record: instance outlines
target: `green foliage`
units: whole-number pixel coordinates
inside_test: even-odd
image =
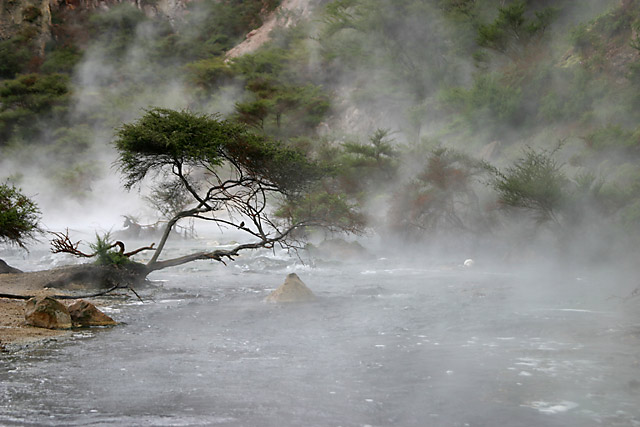
[[[571,30],[570,35],[570,39],[572,43],[580,52],[584,54],[598,45],[599,41],[599,36],[597,32],[593,30],[588,23],[581,23]]]
[[[391,133],[390,129],[377,129],[370,137],[368,143],[347,142],[342,145],[344,152],[339,172],[343,187],[350,194],[356,194],[366,190],[373,191],[380,190],[384,187],[389,185],[396,175],[399,164],[399,152],[393,145],[394,140],[390,138]]]
[[[587,146],[592,149],[598,151],[602,151],[621,150],[629,154],[633,153],[637,154],[640,147],[640,128],[634,132],[623,128],[619,125],[610,124],[597,129],[587,135],[584,139]]]
[[[389,219],[395,230],[416,236],[425,233],[435,233],[447,231],[481,233],[487,231],[488,223],[476,192],[476,182],[491,170],[488,165],[461,152],[451,149],[439,147],[431,149],[424,147],[416,147],[410,154],[411,160],[424,166],[393,195],[393,200],[389,214]]]
[[[121,170],[125,175],[125,185],[128,189],[139,183],[150,172],[160,173],[166,166],[181,169],[188,166],[201,166],[211,171],[228,162],[241,169],[249,176],[270,183],[283,193],[295,192],[307,183],[316,179],[321,172],[300,153],[285,147],[279,143],[251,133],[243,125],[220,119],[218,116],[211,116],[182,111],[154,108],[134,123],[126,124],[117,130],[115,145],[119,153],[119,163]]]
[[[100,38],[102,45],[106,47],[106,52],[110,57],[115,58],[121,57],[132,44],[135,39],[137,26],[147,19],[143,12],[130,3],[125,2],[101,12],[97,13],[91,15],[89,23],[92,36],[96,38]]]
[[[15,244],[24,248],[28,240],[33,239],[36,234],[40,231],[38,224],[40,220],[40,212],[36,204],[30,199],[22,194],[19,189],[12,185],[6,184],[0,184],[0,243],[4,243]]]
[[[457,57],[456,49],[468,45],[468,40],[463,37],[459,44],[459,33],[455,34],[459,28],[446,25],[441,18],[438,2],[407,0],[392,1],[384,0],[350,0],[328,3],[324,12],[324,24],[319,39],[324,60],[330,73],[334,67],[352,69],[368,76],[360,85],[372,92],[385,88],[396,100],[404,102],[408,100],[420,103],[443,81],[453,82],[457,78],[456,60],[449,60]],[[372,76],[370,70],[377,70]],[[450,43],[444,40],[455,41]]]
[[[551,152],[545,151],[537,152],[531,149],[524,150],[524,156],[520,158],[503,172],[497,171],[493,186],[499,196],[500,203],[506,207],[515,208],[522,208],[532,213],[539,224],[549,221],[559,222],[558,215],[568,197],[567,189],[568,179],[561,170],[561,166],[553,157],[555,150]]]
[[[601,61],[606,61],[606,51],[610,49],[614,46],[619,46],[629,43],[629,34],[634,32],[632,30],[640,16],[640,6],[636,1],[632,1],[612,8],[606,12],[588,22],[582,23],[576,26],[571,32],[571,41],[584,58],[589,60],[590,63],[597,62],[592,59],[595,57]],[[632,38],[630,46],[634,47],[634,41]]]
[[[564,69],[554,70],[553,76],[556,83],[552,88],[546,88],[540,91],[541,98],[538,112],[541,119],[551,122],[581,119],[583,115],[593,110],[594,106],[606,99],[607,95],[612,94],[612,89],[606,79],[599,78],[581,67],[573,67]]]
[[[14,132],[26,137],[33,136],[43,130],[39,125],[44,119],[59,116],[63,113],[69,99],[69,76],[58,74],[43,75],[33,74],[19,76],[15,79],[2,81],[0,88],[0,137],[6,141]]]
[[[218,2],[193,2],[188,4],[189,13],[188,18],[184,24],[178,24],[178,39],[174,42],[180,56],[184,58],[202,59],[213,56],[220,56],[240,42],[245,35],[250,31],[261,26],[263,16],[274,9],[282,2],[278,0],[230,0]]]
[[[527,112],[523,108],[521,89],[504,83],[498,74],[480,74],[476,78],[472,87],[468,89],[457,87],[443,92],[441,99],[445,104],[461,112],[469,123],[476,128],[485,127],[489,124],[496,126],[502,123],[514,125],[519,124],[527,118]]]
[[[60,73],[71,74],[75,66],[78,64],[82,57],[82,53],[78,48],[71,46],[64,46],[55,49],[47,53],[44,61],[40,68],[40,72],[48,74],[55,73]]]
[[[640,53],[640,20],[633,25],[633,31],[634,35],[632,37],[630,42],[629,43],[631,47],[635,49]]]
[[[331,230],[358,232],[364,228],[366,222],[364,216],[357,211],[356,207],[349,203],[345,196],[328,192],[324,190],[319,189],[312,192],[306,193],[303,197],[293,198],[287,201],[276,213],[276,215],[287,220],[292,223],[297,223],[303,226],[308,225],[319,226]]]
[[[226,63],[222,57],[213,57],[192,62],[186,65],[187,77],[190,83],[205,90],[210,91],[214,90],[225,83],[229,81],[233,78],[234,74],[230,66]]]
[[[95,264],[109,266],[120,266],[132,263],[132,261],[118,250],[114,250],[114,245],[108,232],[101,236],[96,233],[96,242],[89,245],[94,252],[96,257]]]
[[[0,40],[0,79],[13,79],[16,75],[25,71],[29,61],[33,56],[31,43],[26,39],[22,37],[13,37],[15,38],[4,40]]]
[[[307,132],[319,124],[328,112],[330,106],[329,97],[322,87],[311,83],[297,84],[298,77],[290,69],[295,58],[282,48],[270,47],[249,55],[245,55],[233,61],[232,69],[238,77],[245,81],[246,94],[243,100],[236,104],[237,119],[266,133],[278,137],[287,137],[298,136]]]
[[[478,35],[476,40],[479,46],[489,48],[515,58],[520,55],[523,49],[534,40],[541,37],[556,15],[557,10],[549,8],[534,12],[534,17],[527,18],[527,4],[524,0],[514,1],[509,5],[498,8],[498,16],[492,24],[481,25],[478,29]]]

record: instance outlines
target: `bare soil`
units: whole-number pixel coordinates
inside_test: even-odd
[[[112,283],[128,283],[132,276],[128,275],[126,271],[86,264],[41,271],[12,274],[0,274],[0,294],[9,294],[26,296],[71,295],[108,289]],[[53,330],[34,327],[25,324],[24,313],[25,300],[6,298],[0,298],[0,349],[9,345],[21,345],[62,336],[69,335],[70,331],[62,330]]]
[[[24,313],[25,300],[0,298],[0,346],[8,345],[22,345],[67,335],[70,331],[58,330],[53,330],[29,326],[25,324]],[[59,277],[59,272],[52,270],[44,271],[14,274],[0,274],[0,293],[22,295],[45,295],[64,294],[65,290],[45,286]]]

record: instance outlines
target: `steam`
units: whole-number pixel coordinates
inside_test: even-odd
[[[480,159],[490,143],[496,148],[489,160],[500,169],[509,165],[522,154],[520,147],[548,148],[557,141],[547,136],[553,132],[524,135],[517,126],[495,130],[488,125],[472,135],[454,130],[451,111],[442,108],[443,88],[472,88],[477,74],[483,72],[472,58],[473,47],[462,47],[463,51],[451,53],[457,31],[471,31],[449,24],[440,7],[424,3],[416,13],[406,13],[393,2],[380,2],[388,19],[381,33],[365,34],[349,28],[331,32],[328,23],[321,20],[306,21],[302,28],[308,30],[308,76],[311,82],[326,87],[333,96],[333,113],[317,130],[336,148],[346,141],[359,141],[364,144],[377,129],[390,129],[396,147],[405,148],[398,174],[377,189],[371,189],[369,198],[361,202],[371,218],[381,241],[407,245],[407,234],[396,234],[389,216],[398,194],[402,194],[424,169],[432,149],[447,149]],[[123,123],[136,119],[149,106],[177,109],[189,108],[208,113],[230,114],[243,92],[240,82],[232,82],[203,99],[184,79],[183,64],[177,56],[157,60],[151,48],[166,31],[157,21],[143,21],[136,26],[132,39],[124,51],[114,54],[110,34],[103,34],[88,48],[73,77],[75,91],[69,127],[87,126],[90,134],[89,148],[73,160],[83,164],[86,176],[76,173],[85,184],[83,194],[69,194],[62,185],[41,174],[42,169],[65,169],[66,165],[51,166],[51,157],[36,150],[19,153],[1,162],[2,177],[12,177],[42,207],[45,227],[56,229],[63,227],[120,228],[123,214],[135,215],[143,222],[153,222],[157,215],[143,202],[147,189],[130,193],[122,190],[117,170],[113,166],[116,156],[112,146],[113,130]],[[432,233],[411,243],[413,248],[427,253],[426,240],[434,254],[444,249],[460,254],[460,262],[467,258],[480,260],[489,253],[508,259],[520,251],[529,251],[522,242],[538,241],[545,248],[554,240],[553,231],[544,227],[533,229],[527,218],[514,219],[496,214],[486,233],[470,233],[466,230]],[[590,19],[617,2],[595,0],[565,7],[551,29],[563,33],[573,25]],[[470,179],[469,188],[478,199],[477,206],[463,211],[483,218],[496,202],[496,196],[487,185],[487,175]],[[581,247],[595,248],[618,237],[602,230],[597,222],[590,222],[575,233],[576,250]],[[580,134],[568,134],[565,148],[557,154],[568,176],[573,177],[582,170],[570,164],[581,143]],[[344,54],[326,65],[321,55],[325,49],[334,48],[353,49],[353,58],[374,58],[363,67]],[[193,32],[200,25],[188,25],[202,19],[195,7],[193,15],[173,16],[170,21],[176,31]],[[562,67],[552,67],[548,81],[560,91],[571,78]],[[326,1],[294,2],[305,18],[312,7],[317,15]],[[596,109],[595,115],[604,119],[611,115],[606,105],[601,112]],[[389,61],[404,66],[390,69]],[[489,112],[486,118],[490,125],[492,118]],[[596,249],[593,254],[601,254],[604,250]],[[495,17],[486,16],[486,23]]]

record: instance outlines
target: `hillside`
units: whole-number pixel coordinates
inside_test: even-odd
[[[77,202],[86,207],[108,196],[113,129],[140,116],[143,109],[155,106],[220,114],[298,149],[329,166],[322,192],[357,207],[366,216],[370,231],[385,240],[421,245],[432,243],[440,250],[481,247],[506,257],[561,255],[590,261],[636,256],[640,218],[640,0],[573,2],[569,1],[375,0],[261,0],[251,1],[67,2],[22,0],[2,6],[0,22],[0,179],[17,183],[35,197],[45,213]]]

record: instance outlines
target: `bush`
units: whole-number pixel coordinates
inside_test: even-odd
[[[592,149],[598,151],[622,150],[628,153],[633,152],[637,153],[637,149],[640,148],[640,129],[635,132],[624,129],[618,125],[610,124],[594,131],[587,135],[584,139],[587,146]]]
[[[498,8],[498,17],[490,24],[480,25],[478,29],[477,41],[478,45],[498,51],[510,57],[515,58],[520,55],[521,51],[531,42],[541,36],[554,18],[557,11],[552,8],[547,8],[540,11],[536,11],[532,17],[527,17],[527,3],[524,1],[515,1],[506,6]]]
[[[78,48],[71,46],[69,47],[63,47],[55,49],[47,53],[44,62],[40,68],[40,72],[49,74],[56,73],[60,73],[71,74],[74,68],[82,58],[82,54]]]
[[[15,244],[21,247],[25,247],[26,241],[33,238],[40,230],[38,225],[40,218],[40,212],[36,204],[27,197],[22,194],[19,189],[12,185],[6,184],[0,184],[0,243],[6,243]]]
[[[521,88],[508,85],[502,82],[500,76],[495,74],[483,74],[477,76],[472,87],[468,89],[458,87],[444,91],[440,98],[443,103],[461,112],[468,123],[474,128],[486,128],[488,124],[495,128],[501,124],[512,125],[521,124],[528,116],[528,112],[523,108]]]
[[[0,78],[5,79],[12,79],[18,74],[25,71],[29,61],[33,55],[31,51],[30,44],[21,38],[14,38],[12,39],[4,40],[0,41]]]
[[[17,79],[3,81],[0,87],[0,137],[6,141],[15,133],[26,137],[32,137],[48,127],[43,123],[43,119],[64,113],[69,98],[69,77],[61,74],[40,75],[36,74],[20,75]]]
[[[96,233],[96,242],[89,245],[96,255],[96,259],[95,263],[99,265],[104,265],[119,266],[131,263],[132,261],[121,252],[113,249],[114,245],[110,238],[110,233],[107,233],[101,236]]]
[[[523,156],[517,160],[513,166],[509,167],[503,172],[495,170],[496,177],[493,182],[493,187],[499,195],[499,202],[505,207],[523,209],[532,213],[539,224],[551,221],[559,223],[559,213],[568,197],[567,188],[569,181],[561,170],[561,166],[553,157],[555,150],[551,152],[545,151],[537,152],[531,149],[526,149]]]

